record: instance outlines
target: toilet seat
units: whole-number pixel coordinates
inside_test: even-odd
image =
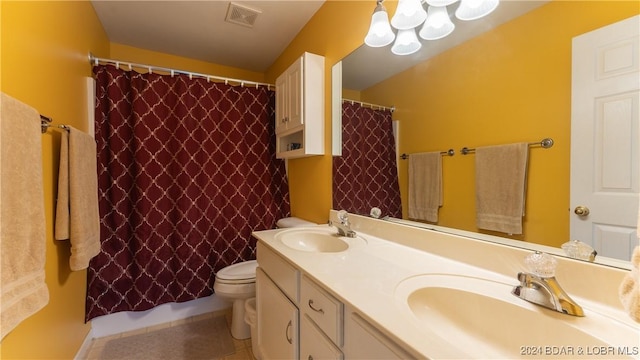
[[[251,260],[234,264],[226,267],[220,270],[216,275],[216,279],[222,283],[234,283],[238,284],[251,283],[255,282],[256,276],[256,269],[258,265],[256,260]]]

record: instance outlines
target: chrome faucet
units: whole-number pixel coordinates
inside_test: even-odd
[[[330,220],[328,224],[337,228],[339,236],[344,236],[353,238],[356,237],[356,233],[350,228],[350,224],[348,220],[348,213],[344,210],[340,210],[337,214],[338,219],[340,223],[335,223]]]
[[[554,276],[555,270],[556,260],[548,254],[537,252],[525,258],[525,262],[530,269],[531,273],[520,272],[517,277],[521,284],[513,288],[512,293],[522,299],[541,306],[566,314],[580,317],[584,316],[584,311],[561,287]]]

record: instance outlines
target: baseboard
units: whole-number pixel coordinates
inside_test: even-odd
[[[74,356],[74,360],[82,360],[87,359],[91,344],[92,341],[94,337],[91,329],[87,334],[81,346],[77,352],[75,358]]]
[[[121,312],[95,318],[91,320],[92,329],[90,330],[91,339],[103,337],[148,327],[164,323],[183,319],[209,312],[213,312],[223,310],[230,307],[232,303],[222,300],[214,295],[182,303],[171,303],[160,305],[150,310],[139,312]]]

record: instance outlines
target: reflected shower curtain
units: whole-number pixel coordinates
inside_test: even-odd
[[[181,75],[142,74],[118,69],[110,65],[93,67],[96,80],[96,138],[98,150],[98,176],[102,251],[91,261],[88,273],[86,320],[115,312],[146,310],[167,302],[182,302],[213,294],[214,272],[233,263],[255,258],[255,241],[251,236],[252,231],[273,228],[278,219],[289,215],[289,198],[283,161],[275,159],[274,93],[266,88],[233,86]]]
[[[380,207],[383,216],[402,218],[402,211],[397,171],[396,154],[391,112],[390,110],[376,110],[362,106],[356,103],[344,102],[342,108],[342,157],[333,157],[333,209],[342,209],[359,214],[368,215],[372,207]]]

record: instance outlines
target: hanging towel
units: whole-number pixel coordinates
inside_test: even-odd
[[[0,104],[0,254],[1,258],[0,311],[1,336],[3,338],[21,322],[44,307],[49,302],[49,293],[45,281],[46,238],[42,157],[42,138],[39,113],[34,109],[7,95],[2,92]]]
[[[476,204],[477,224],[478,228],[502,232],[510,234],[522,234],[522,218],[524,214],[528,153],[528,143],[523,143],[477,148],[475,152],[476,190]]]
[[[640,250],[640,246],[636,246],[631,259],[631,262],[633,266],[632,270],[625,276],[619,288],[619,294],[620,300],[624,308],[633,320],[640,323]]]
[[[438,222],[438,209],[443,203],[442,180],[442,155],[438,152],[410,154],[409,162],[408,209],[408,218],[433,222]]]
[[[98,208],[97,170],[96,147],[95,140],[87,134],[70,126],[68,131],[62,131],[60,154],[60,164],[58,184],[58,196],[56,209],[55,238],[59,240],[69,239],[71,244],[70,268],[74,271],[85,269],[89,266],[89,260],[100,252],[100,226]]]

